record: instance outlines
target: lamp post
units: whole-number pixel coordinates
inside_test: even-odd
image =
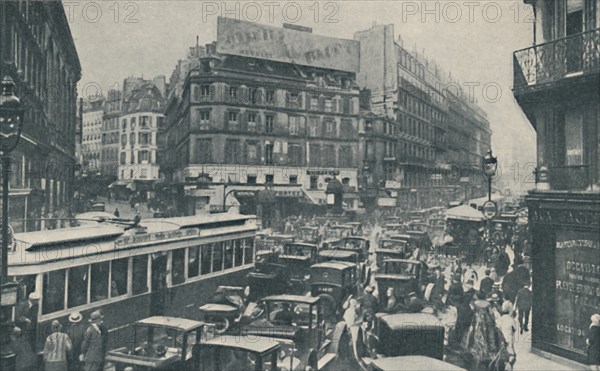
[[[8,295],[11,284],[7,282],[8,280],[8,250],[10,242],[8,217],[10,162],[10,153],[16,148],[20,138],[23,122],[24,111],[19,98],[14,95],[15,84],[11,78],[7,76],[2,81],[2,94],[0,97],[0,154],[2,166],[2,237],[0,275],[0,286],[2,291],[1,295]],[[15,367],[15,355],[10,345],[8,337],[9,329],[8,317],[4,309],[6,308],[0,308],[2,311],[2,336],[0,340],[0,368],[4,370],[13,370]],[[0,298],[1,303],[11,306],[15,304],[13,300],[7,300],[15,295]]]
[[[488,180],[488,200],[491,201],[492,197],[492,178],[496,175],[498,163],[497,158],[493,156],[491,148],[489,149],[485,155],[482,160],[482,165],[484,173]]]

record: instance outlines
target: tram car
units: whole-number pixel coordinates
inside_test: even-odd
[[[14,248],[8,259],[9,278],[23,286],[25,301],[30,293],[36,293],[40,298],[39,304],[31,310],[31,304],[26,301],[19,302],[13,312],[13,320],[25,316],[36,324],[37,341],[36,352],[43,350],[44,334],[49,333],[49,326],[54,319],[67,324],[70,313],[79,312],[86,321],[92,311],[101,310],[104,316],[104,323],[109,328],[109,342],[117,346],[131,335],[130,324],[152,316],[168,316],[199,320],[198,307],[206,303],[206,299],[221,285],[243,285],[247,274],[254,266],[254,240],[257,228],[255,215],[226,214],[141,220],[137,228],[129,229],[106,222],[80,227],[16,234]]]

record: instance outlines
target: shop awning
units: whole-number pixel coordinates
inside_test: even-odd
[[[127,187],[133,184],[133,180],[129,179],[130,180],[118,180],[110,184],[108,188],[121,187]]]
[[[482,213],[466,205],[462,205],[446,210],[446,219],[452,219],[472,221],[483,221],[484,219]]]
[[[322,190],[306,190],[302,189],[302,190],[306,196],[313,204],[318,205],[325,205],[327,204],[327,200],[325,192]]]

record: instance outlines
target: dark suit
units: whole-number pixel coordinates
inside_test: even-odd
[[[85,332],[81,348],[81,352],[84,356],[84,371],[101,371],[104,363],[106,344],[105,343],[101,328],[90,325]]]
[[[494,280],[490,277],[486,277],[481,280],[480,285],[480,292],[481,292],[485,293],[486,297],[490,295],[493,289]]]

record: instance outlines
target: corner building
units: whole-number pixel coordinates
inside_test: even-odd
[[[173,170],[165,176],[184,191],[188,214],[220,209],[224,205],[238,205],[249,212],[256,212],[255,195],[268,184],[273,184],[277,215],[298,213],[298,208],[325,204],[327,182],[335,176],[344,186],[346,207],[357,207],[358,202],[356,194],[358,150],[359,90],[354,80],[358,67],[358,42],[314,35],[310,31],[273,27],[219,18],[217,43],[192,47],[186,59],[179,62],[171,78],[166,113],[167,122],[166,137],[169,150],[165,154],[166,169]],[[202,174],[212,179],[210,189],[194,189],[188,181]]]
[[[530,0],[524,2],[532,6],[535,19],[533,25],[534,45],[514,52],[514,96],[537,133],[537,187],[526,197],[532,236],[532,281],[533,285],[532,340],[534,347],[587,364],[587,343],[591,314],[600,313],[600,129],[600,1],[549,0],[541,1]]]

